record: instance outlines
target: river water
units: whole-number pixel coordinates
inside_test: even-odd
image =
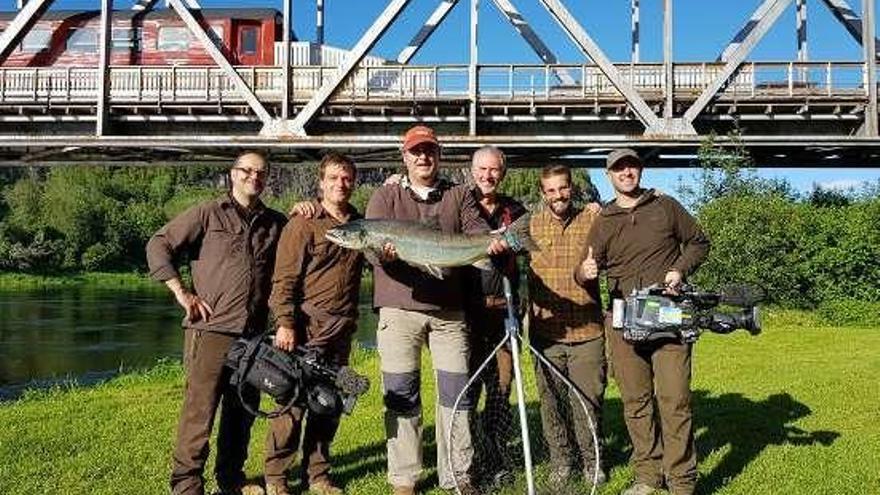
[[[86,384],[107,378],[122,370],[149,367],[162,358],[180,359],[183,335],[180,325],[183,312],[176,304],[171,294],[163,290],[141,291],[113,291],[89,289],[65,289],[49,291],[22,292],[0,291],[0,399],[16,397],[26,388],[43,387],[70,380]],[[361,317],[355,339],[363,346],[374,347],[375,317],[369,306],[368,294],[362,294]]]

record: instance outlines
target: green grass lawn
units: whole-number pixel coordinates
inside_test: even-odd
[[[705,335],[697,345],[693,384],[695,395],[695,424],[700,465],[699,493],[748,494],[880,494],[880,329],[815,327],[813,318],[787,314],[771,318],[766,332],[756,339],[742,333],[727,336]],[[177,363],[161,363],[150,370],[120,377],[94,388],[72,388],[30,393],[18,401],[0,405],[0,491],[4,494],[166,494],[171,448],[182,391],[182,372]],[[387,494],[381,400],[378,384],[376,355],[361,350],[354,361],[357,368],[371,376],[374,388],[359,404],[353,417],[345,417],[335,445],[335,478],[345,486],[348,494]],[[613,385],[608,390],[605,426],[612,479],[602,493],[617,493],[631,481],[631,470],[625,465],[628,452],[618,391]],[[266,423],[260,419],[255,427],[247,471],[256,478],[260,473]],[[433,432],[433,388],[424,391],[426,430]],[[438,493],[433,469],[424,473],[429,493]],[[425,455],[426,463],[433,464],[433,450]]]

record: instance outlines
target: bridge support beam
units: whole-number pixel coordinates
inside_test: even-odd
[[[665,100],[663,117],[668,121],[673,118],[674,90],[673,42],[674,40],[673,27],[673,0],[664,0],[664,23],[663,34],[664,56],[664,67],[665,77],[664,84]]]
[[[199,41],[207,52],[232,82],[238,92],[266,127],[274,121],[272,117],[258,99],[252,90],[238,73],[216,45],[213,40],[184,4],[182,0],[168,0],[171,6],[178,14],[191,32]]]
[[[806,0],[796,0],[796,23],[797,45],[797,60],[800,62],[805,62],[808,60],[807,17],[807,7]]]
[[[743,42],[759,23],[766,15],[771,5],[771,2],[763,2],[758,8],[747,22],[737,33],[720,54],[716,60],[722,62],[727,62],[730,58],[733,52],[738,49]]]
[[[684,114],[684,120],[692,124],[695,119],[705,108],[738,69],[740,65],[754,48],[760,40],[769,30],[792,0],[765,0],[758,8],[750,20],[749,24],[755,23],[750,29],[747,24],[740,33],[748,29],[748,33],[742,41],[731,53],[723,69],[715,79],[700,95],[697,99]],[[759,12],[764,14],[759,16]]]
[[[110,126],[109,100],[110,96],[110,61],[112,50],[111,40],[113,4],[113,0],[101,0],[101,12],[99,41],[98,95],[96,115],[96,135],[100,137],[109,134]]]
[[[631,63],[639,63],[640,55],[640,11],[639,0],[631,0]]]
[[[629,82],[624,79],[616,68],[571,14],[559,0],[539,0],[576,44],[589,58],[593,60],[615,88],[622,94],[638,119],[643,123],[648,133],[665,134],[669,132],[680,133],[684,131],[691,133],[692,129],[684,129],[680,127],[668,130],[665,122],[660,120]]]
[[[493,0],[494,4],[505,18],[528,44],[544,64],[553,65],[558,64],[558,58],[547,46],[522,15],[515,7],[510,0]],[[555,74],[563,84],[572,86],[577,83],[568,71],[560,70]]]
[[[282,87],[283,94],[282,99],[281,118],[286,121],[289,117],[291,100],[291,40],[292,14],[292,4],[293,0],[282,0],[283,4],[283,12],[282,27],[283,31],[282,40],[283,44],[282,49],[282,62],[283,66],[282,73],[283,80]]]
[[[336,72],[334,76],[317,91],[311,99],[292,121],[283,121],[282,128],[276,128],[264,129],[266,133],[292,132],[300,136],[307,136],[306,127],[334,93],[352,73],[368,52],[409,3],[411,0],[392,0],[385,9],[351,51],[345,62]],[[181,0],[171,0],[177,2]]]
[[[846,0],[823,0],[824,4],[829,8],[833,15],[859,44],[863,44],[863,39],[862,20],[852,9]],[[875,46],[878,44],[875,40]]]
[[[477,112],[479,85],[478,62],[478,30],[479,8],[479,0],[470,0],[470,57],[468,70],[469,78],[469,135],[474,137],[477,133]]]
[[[866,76],[865,81],[867,88],[868,103],[865,112],[865,119],[863,129],[863,135],[870,137],[878,137],[878,99],[877,82],[876,39],[874,35],[876,27],[875,20],[875,0],[863,0],[863,48]]]
[[[510,0],[491,0],[505,18],[509,22],[541,60],[546,64],[558,64],[558,57],[547,46],[540,37],[532,28],[524,17],[516,8]],[[442,22],[453,7],[457,4],[458,0],[443,0],[419,31],[397,57],[397,61],[402,64],[407,64]],[[558,71],[556,75],[563,84],[572,85],[577,83],[567,71]]]
[[[34,0],[24,5],[12,21],[0,35],[0,66],[4,62],[10,53],[20,42],[32,25],[37,21],[53,2],[53,0]]]
[[[316,0],[316,43],[320,46],[324,45],[325,41],[324,34],[324,0]]]
[[[440,4],[409,43],[400,53],[397,58],[397,61],[402,64],[407,64],[410,60],[421,48],[437,27],[445,18],[454,6],[457,4],[458,0],[442,0]]]

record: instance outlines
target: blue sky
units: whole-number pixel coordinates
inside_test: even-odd
[[[675,34],[674,57],[676,61],[713,61],[762,1],[758,0],[674,0]],[[564,0],[567,6],[612,61],[627,62],[630,56],[630,0]],[[857,61],[861,59],[861,48],[834,18],[821,0],[807,0],[809,58],[815,61]],[[501,15],[490,0],[480,0],[480,63],[538,63],[538,59]],[[325,38],[327,43],[341,47],[352,47],[387,4],[387,0],[325,0]],[[458,4],[411,63],[419,64],[468,63],[469,0],[459,0]],[[787,178],[798,190],[810,190],[815,183],[833,187],[857,186],[862,181],[877,181],[880,177],[879,169],[760,169],[760,175]],[[555,23],[538,0],[511,0],[563,63],[580,63],[585,58]],[[440,0],[414,0],[374,49],[373,54],[393,60],[438,4]],[[776,61],[796,60],[795,7],[793,2],[750,56],[751,60]],[[641,0],[641,61],[658,61],[662,60],[662,0]],[[294,31],[300,39],[315,39],[315,0],[294,0]],[[669,191],[674,191],[680,177],[687,181],[696,172],[686,169],[648,170],[645,181]],[[203,8],[240,7],[269,7],[281,10],[282,2],[267,0],[200,0]],[[58,0],[52,8],[97,9],[100,4],[97,0]],[[856,11],[861,10],[861,0],[847,0]],[[609,193],[604,180],[597,180],[605,198]],[[116,1],[115,9],[127,9],[132,3]],[[594,177],[601,177],[601,170],[593,170]],[[7,0],[6,10],[15,6]]]
[[[675,0],[675,59],[679,61],[712,61],[762,1],[756,0]],[[566,5],[610,58],[615,61],[629,61],[630,16],[628,0],[565,0]],[[480,61],[485,63],[538,62],[537,58],[501,15],[490,0],[480,0]],[[349,48],[356,42],[387,4],[387,0],[325,0],[325,36],[328,44]],[[808,0],[809,56],[814,60],[859,60],[861,48],[838,23],[820,0]],[[468,28],[469,0],[460,1],[412,63],[466,63],[468,59]],[[579,63],[584,58],[558,27],[538,0],[511,0],[563,62]],[[413,0],[399,19],[374,50],[374,54],[393,59],[438,4],[440,0]],[[752,59],[777,61],[794,59],[796,45],[794,1],[752,55]],[[642,61],[659,61],[662,57],[662,0],[642,0]],[[301,39],[314,39],[315,0],[294,0],[294,30]],[[241,7],[255,6],[281,9],[281,2],[270,0],[200,0],[204,8]],[[97,0],[57,0],[51,8],[98,9],[100,4]],[[116,1],[115,9],[127,9],[132,3]],[[862,0],[847,0],[858,12]],[[5,10],[15,7],[10,0],[6,0]]]
[[[757,169],[758,176],[786,179],[797,191],[808,192],[812,190],[815,183],[826,189],[834,189],[842,191],[854,190],[858,192],[865,182],[876,183],[880,178],[880,170],[847,168],[834,169],[794,168],[784,169]],[[664,169],[656,169],[646,168],[643,174],[642,183],[648,187],[653,187],[675,195],[681,180],[686,183],[699,176],[699,172],[694,169],[676,168]],[[613,192],[605,177],[603,169],[590,169],[591,178],[598,188],[602,199],[606,200],[613,197]]]

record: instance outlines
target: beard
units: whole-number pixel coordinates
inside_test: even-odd
[[[546,204],[555,215],[562,217],[566,215],[570,209],[571,205],[571,199],[558,199],[551,201],[547,201]]]
[[[496,193],[498,188],[498,184],[491,184],[485,183],[483,184],[477,183],[477,187],[480,191],[482,195],[491,195]]]

